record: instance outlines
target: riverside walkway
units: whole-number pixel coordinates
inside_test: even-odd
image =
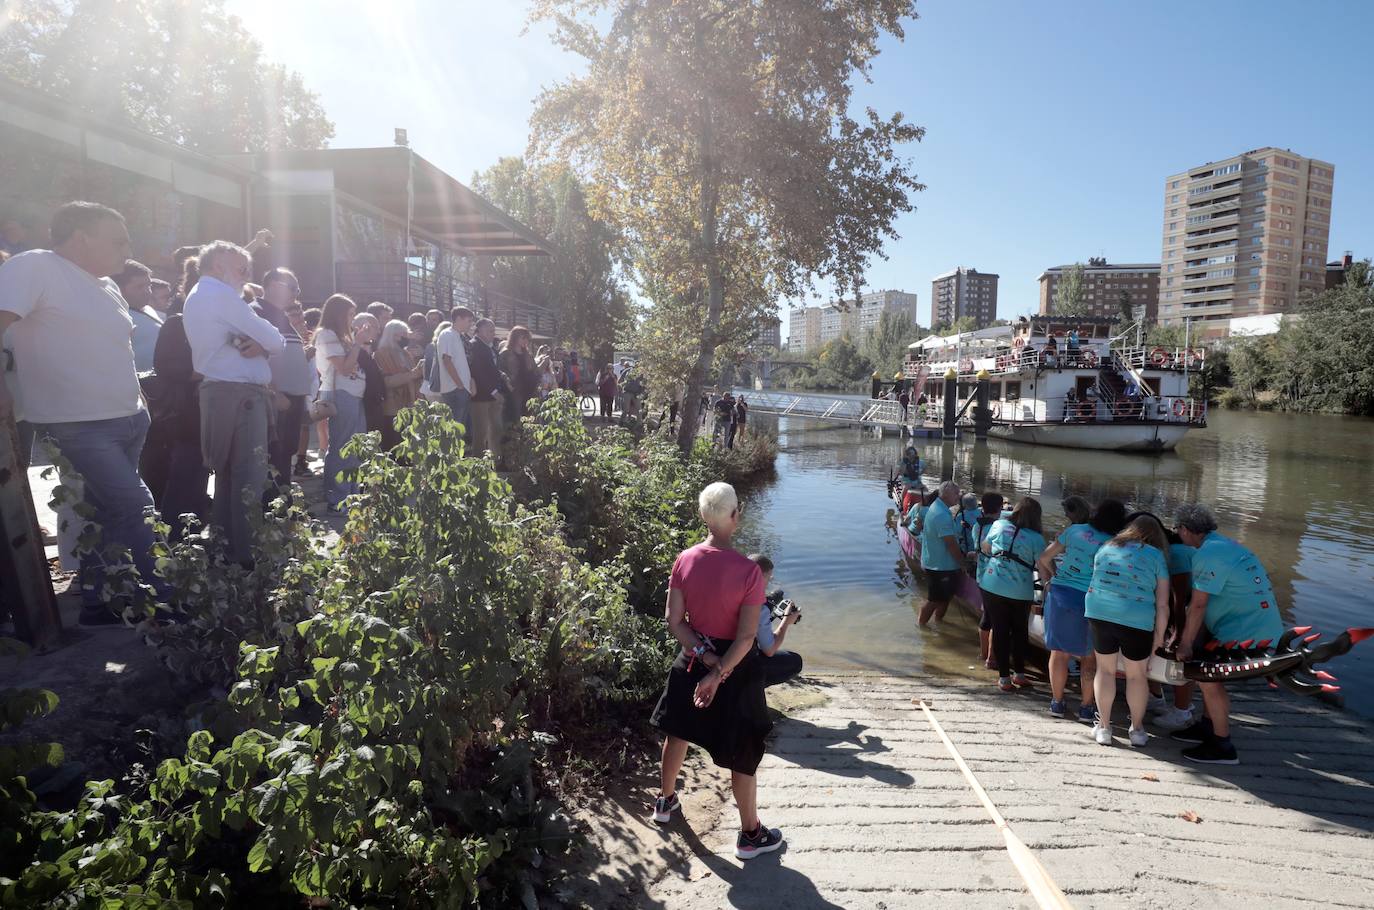
[[[722,907],[868,910],[1036,906],[1004,847],[1003,838],[914,699],[924,699],[992,801],[1075,908],[1204,906],[1210,908],[1374,907],[1374,725],[1311,701],[1244,685],[1233,690],[1235,736],[1244,764],[1232,768],[1194,765],[1181,758],[1179,744],[1158,736],[1143,750],[1095,745],[1083,724],[1048,718],[1044,691],[1000,696],[988,686],[872,675],[832,675],[813,679],[825,702],[781,720],[759,773],[760,810],[766,824],[783,829],[787,843],[781,851],[742,864],[732,856],[737,817],[733,804],[725,804],[713,829],[690,832],[680,817],[663,833],[645,820],[643,838],[686,838],[690,858],[663,873],[634,901],[637,907],[683,910]]]

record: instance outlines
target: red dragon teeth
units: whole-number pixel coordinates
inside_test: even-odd
[[[1267,648],[1270,644],[1272,640],[1270,639],[1265,639],[1258,642],[1257,647],[1259,649],[1263,649]]]
[[[1336,682],[1337,678],[1329,672],[1322,670],[1316,670],[1312,672],[1316,678],[1328,682]]]
[[[1340,686],[1323,683],[1321,687],[1321,692],[1330,694],[1338,692],[1342,689]]]
[[[1304,635],[1312,630],[1312,626],[1308,625],[1304,626],[1296,627],[1292,630],[1295,635]]]
[[[1214,651],[1220,646],[1220,642],[1216,640],[1213,640],[1208,642],[1205,646],[1205,650],[1210,651]]]
[[[1358,643],[1369,638],[1374,637],[1374,628],[1353,628],[1347,630],[1347,634],[1350,636],[1352,643]]]
[[[1240,644],[1240,648],[1244,650],[1248,650],[1252,647],[1254,643],[1254,639],[1250,639],[1245,641]]]
[[[1310,643],[1315,641],[1320,638],[1322,633],[1318,632],[1307,636],[1303,638],[1304,643]]]

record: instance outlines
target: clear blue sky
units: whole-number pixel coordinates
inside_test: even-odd
[[[918,178],[929,186],[898,224],[900,236],[869,271],[869,286],[916,291],[927,320],[931,277],[959,264],[1001,274],[999,316],[1010,317],[1036,308],[1038,274],[1047,266],[1102,255],[1113,261],[1159,261],[1164,176],[1191,166],[1269,144],[1335,163],[1336,172],[1329,259],[1350,248],[1359,257],[1374,254],[1374,127],[1366,111],[1374,70],[1367,36],[1374,33],[1374,1],[1189,0],[918,0],[919,19],[908,24],[906,42],[889,41],[855,102],[901,111],[928,133],[910,152]],[[555,51],[541,32],[521,36],[525,7],[519,0],[411,0],[354,6],[312,0],[229,0],[228,5],[262,41],[269,56],[300,71],[338,126],[334,146],[390,145],[393,126],[407,126],[414,149],[461,179],[525,147],[528,114],[540,87],[569,74],[577,62]]]

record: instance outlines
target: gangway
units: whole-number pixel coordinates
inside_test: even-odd
[[[867,399],[856,396],[836,396],[817,393],[803,393],[744,391],[749,408],[753,412],[822,420],[878,428],[905,429],[919,433],[924,424],[918,407],[910,406],[904,421],[900,401],[885,399]]]

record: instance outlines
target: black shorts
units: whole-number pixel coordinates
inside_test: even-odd
[[[1106,655],[1113,655],[1119,652],[1128,660],[1137,661],[1149,658],[1153,649],[1153,630],[1144,630],[1098,619],[1089,619],[1094,652]]]
[[[927,600],[934,602],[949,602],[958,590],[961,570],[935,570],[925,569],[927,580]]]

